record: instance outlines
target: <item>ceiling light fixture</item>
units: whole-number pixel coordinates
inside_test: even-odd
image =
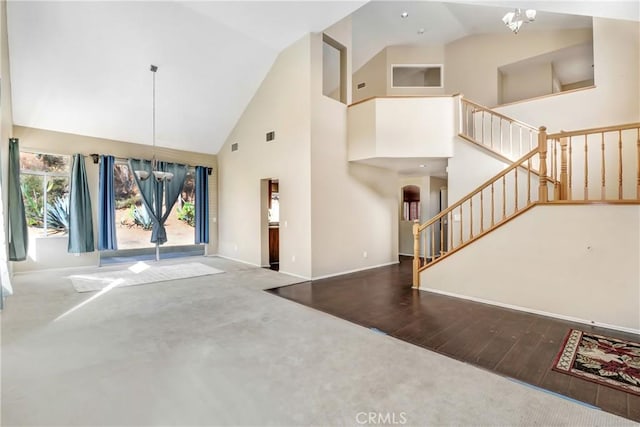
[[[427,166],[424,164],[419,164],[420,169],[421,168],[425,168]]]
[[[407,18],[409,15],[407,11],[404,11],[400,14],[401,18]]]
[[[425,33],[425,29],[423,28],[419,28],[421,29],[418,29],[417,33],[420,35],[423,35]]]
[[[532,9],[528,9],[524,11],[520,8],[516,8],[513,12],[509,12],[504,15],[502,19],[503,23],[512,31],[516,34],[518,33],[523,24],[528,23],[535,21],[536,15],[536,10]]]
[[[153,74],[153,80],[152,111],[152,131],[153,153],[152,162],[151,160],[152,173],[154,177],[158,182],[169,181],[173,178],[173,173],[157,170],[158,162],[155,155],[156,123],[156,74],[158,67],[154,65],[150,65],[150,70]],[[143,181],[149,178],[150,174],[147,170],[136,170],[135,173],[140,181]]]

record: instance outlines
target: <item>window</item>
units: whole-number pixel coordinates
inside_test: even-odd
[[[70,156],[24,151],[20,151],[20,181],[25,207],[25,214],[29,232],[39,236],[46,236],[54,234],[64,234],[68,233],[69,217],[69,190],[70,168]]]
[[[155,247],[155,244],[150,242],[152,226],[151,218],[144,205],[136,183],[126,161],[116,161],[114,168],[114,185],[116,204],[116,236],[119,249],[138,249]],[[194,169],[190,168],[182,188],[181,193],[165,224],[167,235],[167,242],[162,246],[172,246],[193,245],[195,236],[195,188]]]
[[[405,87],[406,88],[439,88],[443,87],[442,80],[442,65],[392,65],[392,87],[397,88]]]
[[[403,220],[408,221],[420,220],[420,187],[413,185],[409,185],[402,188],[403,196]]]

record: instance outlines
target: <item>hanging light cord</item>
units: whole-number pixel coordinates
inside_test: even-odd
[[[156,110],[155,112],[156,106],[156,75],[154,70],[153,73],[153,106],[152,121],[153,137],[153,141],[154,151],[155,151],[156,129],[155,130],[156,122],[155,123],[156,116]]]
[[[153,89],[152,98],[152,140],[153,146],[152,169],[156,170],[157,166],[157,161],[155,155],[156,131],[156,76],[157,66],[151,65],[150,69],[153,74],[153,78],[152,91]]]

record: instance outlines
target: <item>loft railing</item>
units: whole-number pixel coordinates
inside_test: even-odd
[[[529,209],[537,204],[596,203],[640,203],[640,122],[624,125],[558,133],[547,135],[544,126],[537,130],[537,146],[514,162],[510,166],[422,225],[415,223],[413,229],[414,239],[413,286],[419,287],[421,271],[454,253]]]
[[[460,109],[460,131],[459,136],[471,142],[481,146],[513,162],[528,153],[537,146],[538,129],[527,124],[496,112],[486,107],[463,98],[461,98]]]
[[[640,122],[624,125],[589,129],[567,132],[561,132],[548,135],[551,178],[556,180],[554,191],[558,200],[569,202],[635,202],[640,200]]]

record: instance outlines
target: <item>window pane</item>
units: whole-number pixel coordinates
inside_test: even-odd
[[[116,218],[116,236],[119,249],[123,249],[146,248],[156,246],[150,242],[152,225],[151,219],[145,208],[143,203],[133,176],[127,164],[123,163],[118,163],[114,165],[114,184],[116,208],[115,216]]]
[[[25,170],[41,172],[62,173],[69,173],[70,169],[70,156],[60,155],[44,154],[25,152],[20,152],[20,164],[21,170]]]
[[[189,170],[179,197],[170,214],[165,224],[167,232],[167,246],[174,246],[193,245],[195,238],[194,227],[195,229],[195,183],[194,170]]]
[[[21,174],[20,179],[21,187],[23,195],[23,199],[25,207],[25,213],[27,224],[29,229],[29,233],[35,232],[39,235],[43,234],[44,220],[44,177],[35,175]]]
[[[151,218],[147,212],[132,174],[127,164],[119,163],[114,166],[114,179],[116,206],[116,220],[118,249],[134,249],[154,247],[156,245],[150,242],[152,226]],[[181,246],[194,244],[195,210],[195,181],[193,171],[189,171],[179,197],[165,223],[167,242],[162,246]]]
[[[48,177],[46,186],[47,190],[46,199],[47,204],[46,221],[47,234],[68,233],[69,221],[69,178],[52,177]]]

